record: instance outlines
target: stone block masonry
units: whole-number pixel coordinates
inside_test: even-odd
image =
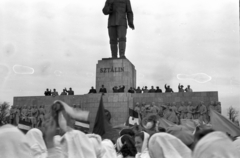
[[[136,73],[135,66],[127,59],[111,59],[107,60],[99,60],[97,65],[96,68],[96,89],[98,92],[102,85],[104,85],[107,90],[107,92],[113,92],[112,88],[115,86],[120,86],[124,85],[125,87],[125,93],[131,87],[136,87]]]
[[[128,108],[134,108],[134,106],[137,102],[141,103],[145,102],[146,104],[150,104],[153,102],[159,106],[166,103],[170,103],[175,102],[179,105],[181,101],[190,101],[194,104],[196,104],[203,100],[207,106],[211,101],[218,101],[218,92],[193,92],[186,95],[178,95],[178,93],[167,93],[169,94],[164,93],[158,94],[160,93],[152,93],[151,95],[143,94],[118,93],[108,93],[103,96],[103,102],[105,109],[109,110],[111,114],[112,118],[111,119],[111,123],[113,126],[125,123],[128,117]],[[13,100],[14,105],[26,105],[30,106],[35,105],[44,105],[49,106],[56,100],[61,100],[65,102],[70,105],[81,105],[81,108],[84,110],[90,111],[90,127],[91,125],[90,131],[92,131],[95,121],[96,115],[100,102],[101,94],[84,94],[86,95],[63,96],[58,96],[54,97],[50,96],[42,96],[20,97],[14,97],[14,102]]]

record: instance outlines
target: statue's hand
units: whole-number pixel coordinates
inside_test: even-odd
[[[133,23],[129,23],[129,26],[133,31],[135,28]]]

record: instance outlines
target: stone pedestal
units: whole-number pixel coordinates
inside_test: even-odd
[[[104,85],[107,90],[108,93],[112,93],[113,92],[112,88],[115,86],[125,85],[125,92],[127,92],[130,87],[136,87],[136,73],[135,66],[127,59],[109,59],[107,60],[99,60],[96,69],[96,89],[98,92],[102,85]]]

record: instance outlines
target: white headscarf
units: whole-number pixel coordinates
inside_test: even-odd
[[[71,130],[67,132],[63,136],[66,141],[64,141],[67,145],[68,158],[96,158],[96,153],[95,153],[93,145],[92,146],[91,142],[87,136],[87,135],[80,131],[76,130]]]
[[[191,158],[191,150],[184,144],[183,144],[181,140],[167,133],[156,133],[150,138],[149,143],[149,154],[151,157],[152,158]]]
[[[87,135],[91,142],[94,148],[97,158],[102,158],[106,151],[104,147],[103,149],[102,143],[101,145],[102,139],[99,135],[95,134],[87,134]]]
[[[122,140],[121,142],[122,136],[118,138],[116,143],[116,147],[118,152],[120,151],[123,145]]]
[[[56,135],[53,137],[54,145],[56,146],[60,146],[61,144],[62,137],[60,135]]]
[[[26,136],[17,128],[11,125],[5,125],[1,127],[0,128],[0,158],[32,158],[31,151],[29,144],[28,144]]]
[[[193,153],[193,158],[239,158],[239,156],[237,150],[232,141],[225,133],[218,131],[207,134],[206,136],[205,136],[197,143]]]
[[[135,157],[136,158],[150,158],[148,150],[148,142],[150,135],[148,133],[144,132],[143,131],[144,135],[144,138],[142,146],[141,153],[137,153]]]
[[[34,128],[30,130],[29,130],[26,135],[27,139],[32,151],[32,156],[33,154],[34,158],[46,158],[47,156],[47,149],[45,143],[43,139],[43,137],[42,132],[38,129]]]
[[[114,144],[112,143],[113,142],[107,139],[106,139],[102,141],[102,145],[106,151],[104,155],[103,154],[103,158],[117,158],[117,154],[115,148],[114,149]]]
[[[238,138],[233,142],[239,153],[240,155],[240,137],[236,137]]]

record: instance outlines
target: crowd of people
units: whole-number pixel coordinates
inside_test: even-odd
[[[138,88],[130,87],[127,92],[130,93],[163,93],[162,89],[161,89],[157,86],[155,90],[154,86],[151,86],[151,89],[148,89],[147,86],[142,87],[144,88],[136,87]],[[124,93],[125,91],[125,86],[123,85],[119,85],[121,86],[115,86],[112,88],[112,92],[115,93]],[[60,94],[55,90],[57,89],[53,89],[53,91],[50,89],[46,89],[46,91],[44,93],[45,96],[57,96]],[[182,88],[185,86],[179,84],[178,88],[178,92],[192,92],[192,90],[189,84],[186,89]],[[65,87],[61,93],[60,95],[74,95],[74,91],[70,87],[68,91]],[[172,93],[174,92],[170,86],[165,84],[165,93]],[[103,84],[99,90],[99,93],[107,93],[107,89],[106,89]],[[88,93],[89,94],[98,93],[96,89],[93,87],[92,86]]]
[[[103,93],[101,94],[107,93],[107,90],[104,86],[103,84],[99,90],[99,93]],[[94,87],[90,87],[92,88],[90,89],[88,94],[97,93],[97,91]]]
[[[46,91],[44,93],[45,96],[53,96],[54,97],[59,95],[59,93],[55,90],[57,89],[53,89],[53,91],[50,89],[46,89]],[[70,89],[68,91],[65,87],[65,90],[64,88],[60,95],[74,95],[74,90],[73,92],[72,88],[68,88]]]
[[[155,114],[165,118],[170,121],[176,124],[179,124],[181,119],[198,119],[205,122],[206,123],[208,123],[210,119],[210,109],[216,110],[219,113],[221,113],[221,103],[212,101],[208,104],[206,104],[202,101],[199,102],[194,104],[190,101],[186,102],[183,101],[179,103],[174,102],[158,105],[156,105],[154,101],[150,104],[147,104],[144,102],[141,104],[137,102],[135,105],[134,110],[135,111],[139,113],[144,117],[149,114]]]
[[[41,127],[44,120],[44,118],[49,111],[49,107],[45,105],[38,105],[40,106],[34,105],[30,106],[24,105],[13,105],[12,107],[11,105],[9,119],[8,118],[7,123],[17,126],[21,122],[29,124],[32,128],[39,128]],[[82,109],[80,105],[79,105],[73,104],[75,105],[71,105],[71,107],[78,110],[78,109]]]
[[[145,87],[142,87],[142,90],[140,87],[136,87],[138,88],[136,89],[132,87],[128,90],[131,90],[127,92],[131,93],[163,93],[163,90],[161,89],[157,86],[155,90],[154,86],[151,86],[151,87],[149,90],[147,86],[143,86]],[[186,86],[188,87],[184,89],[184,86],[179,83],[178,88],[178,92],[193,92],[193,91],[190,86],[191,85]],[[166,84],[164,85],[165,91],[165,93],[174,93],[173,89],[170,87],[171,86]]]
[[[164,93],[162,89],[161,89],[157,86],[155,90],[154,86],[151,86],[151,90],[150,88],[149,90],[147,86],[145,86],[141,88],[140,87],[134,88],[135,87],[131,87],[126,91],[129,93]],[[112,88],[112,92],[115,93],[124,93],[125,91],[125,86],[123,85],[119,85],[121,86],[115,86]],[[193,92],[193,91],[190,86],[191,85],[186,86],[188,87],[184,89],[184,86],[179,83],[178,88],[178,92]],[[173,89],[170,86],[170,85],[165,84],[165,93],[174,93]],[[107,93],[107,89],[106,89],[103,84],[99,90],[99,93]],[[90,88],[92,89],[90,89],[88,94],[93,93],[97,93],[97,90],[92,87]]]
[[[134,126],[137,128],[127,128],[120,131],[117,139],[113,140],[106,138],[103,139],[100,135],[92,133],[90,134],[86,134],[78,130],[75,130],[69,126],[67,119],[68,117],[77,118],[76,112],[72,108],[62,101],[57,101],[65,111],[64,115],[62,111],[53,107],[54,103],[50,108],[49,115],[44,118],[43,128],[39,129],[35,128],[29,130],[26,134],[22,133],[19,129],[11,125],[5,125],[0,128],[0,157],[3,158],[81,158],[215,158],[239,158],[240,152],[240,138],[228,136],[225,132],[215,131],[209,127],[205,126],[201,127],[193,133],[179,126],[172,126],[165,129],[162,128],[153,120],[142,126]],[[80,116],[83,120],[85,114],[82,112]],[[55,119],[57,113],[59,119]]]

